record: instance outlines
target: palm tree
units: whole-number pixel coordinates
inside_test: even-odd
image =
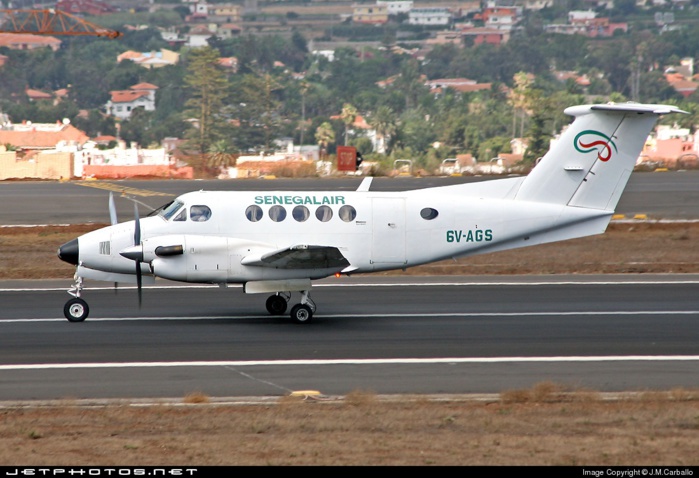
[[[232,148],[230,144],[227,140],[218,140],[211,145],[207,153],[207,165],[210,170],[216,170],[220,171],[222,169],[230,166],[235,160],[235,156],[232,152]]]
[[[517,135],[517,128],[516,124],[517,114],[519,111],[520,117],[520,132],[519,136],[523,137],[523,132],[525,116],[530,113],[530,92],[532,84],[532,81],[526,72],[520,71],[514,75],[515,88],[512,91],[510,102],[513,108],[513,129],[512,136],[514,139]]]
[[[345,125],[344,138],[344,145],[347,145],[348,130],[355,120],[358,115],[357,109],[352,105],[346,102],[342,108],[341,117]]]
[[[396,117],[394,111],[388,106],[383,105],[379,107],[373,115],[369,119],[370,126],[376,131],[377,143],[377,152],[381,152],[381,148],[387,154],[390,152],[389,143],[392,137],[396,134],[397,126]]]
[[[315,138],[321,149],[321,160],[327,151],[328,144],[335,142],[335,135],[333,127],[328,121],[324,122],[316,129]]]
[[[301,102],[301,120],[300,125],[301,129],[300,138],[300,146],[303,146],[305,129],[306,128],[305,121],[305,104],[306,96],[309,90],[311,85],[306,80],[302,80],[300,84]]]

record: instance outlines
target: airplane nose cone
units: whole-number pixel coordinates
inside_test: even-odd
[[[79,250],[78,239],[76,238],[60,246],[57,253],[59,258],[64,261],[73,265],[77,265],[79,260]]]

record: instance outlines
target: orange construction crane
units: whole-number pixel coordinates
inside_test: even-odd
[[[42,10],[0,10],[0,33],[14,33],[44,35],[87,35],[112,38],[113,39],[122,36],[121,32],[104,28],[68,13],[52,9]]]

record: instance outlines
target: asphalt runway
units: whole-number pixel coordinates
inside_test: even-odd
[[[319,309],[311,323],[300,325],[285,317],[270,317],[264,309],[264,295],[243,295],[241,288],[147,286],[143,306],[139,309],[134,288],[89,287],[83,296],[90,303],[91,315],[84,323],[70,323],[62,317],[62,304],[68,297],[60,282],[9,285],[0,292],[0,401],[66,399],[181,399],[191,392],[201,392],[213,397],[279,397],[298,390],[313,390],[325,395],[343,395],[359,389],[380,394],[458,394],[493,393],[531,387],[547,380],[577,390],[582,389],[609,392],[697,388],[699,379],[699,276],[645,276],[636,276],[403,278],[361,277],[322,280],[312,291]]]
[[[269,317],[264,308],[265,295],[244,295],[240,288],[159,284],[144,289],[144,305],[139,309],[135,289],[88,282],[84,295],[92,310],[87,322],[74,324],[64,319],[62,310],[72,278],[61,281],[13,281],[0,284],[0,401],[67,399],[180,399],[195,390],[213,397],[280,397],[293,391],[316,390],[325,395],[342,395],[358,389],[383,394],[431,394],[497,393],[550,381],[570,387],[612,392],[696,388],[699,384],[699,275],[552,276],[413,278],[366,276],[324,280],[313,286],[313,297],[319,307],[312,323],[298,326],[285,317]],[[329,180],[158,181],[83,182],[91,184],[40,182],[0,182],[0,226],[108,222],[108,190],[137,199],[140,214],[192,189],[314,189],[353,190],[361,183],[360,177]],[[653,219],[699,220],[699,172],[634,173],[616,211],[626,216],[645,215]],[[376,178],[372,190],[410,189],[483,178]],[[133,202],[117,197],[117,207],[121,221],[133,218]]]

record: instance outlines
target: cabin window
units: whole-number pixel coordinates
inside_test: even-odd
[[[339,216],[343,222],[350,222],[354,220],[356,216],[356,211],[353,206],[345,205],[340,208],[339,212]]]
[[[280,222],[285,219],[287,214],[286,210],[283,206],[275,205],[270,208],[269,213],[270,218],[275,222]]]
[[[307,207],[299,205],[299,206],[294,207],[292,214],[293,218],[298,222],[304,222],[310,217],[310,213]]]
[[[420,212],[421,217],[426,220],[430,220],[434,219],[438,216],[438,212],[436,209],[432,208],[423,208]]]
[[[202,205],[194,205],[190,207],[190,219],[195,222],[203,222],[208,220],[211,216],[211,210],[208,206]]]
[[[322,205],[316,210],[315,214],[318,220],[322,222],[326,222],[330,220],[332,218],[333,214],[332,210],[330,207],[326,205]]]
[[[262,219],[263,213],[262,209],[259,206],[255,205],[251,205],[246,209],[245,214],[248,220],[252,222],[257,222]]]

